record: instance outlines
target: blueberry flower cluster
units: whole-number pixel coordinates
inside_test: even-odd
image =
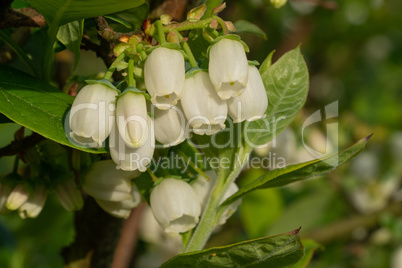
[[[125,39],[114,48],[116,59],[102,80],[90,80],[79,92],[74,101],[68,117],[70,129],[68,135],[73,142],[91,147],[101,147],[107,145],[112,161],[101,164],[96,163],[86,177],[83,187],[86,192],[93,197],[100,206],[113,215],[124,217],[129,215],[128,210],[138,204],[133,195],[131,179],[146,171],[154,156],[156,146],[160,144],[160,148],[176,146],[194,135],[212,135],[226,128],[227,119],[237,123],[256,120],[264,117],[268,104],[267,96],[263,82],[255,63],[249,62],[246,55],[247,47],[239,36],[228,33],[235,30],[232,23],[224,21],[214,14],[211,18],[200,20],[206,10],[204,5],[189,12],[187,21],[180,23],[172,23],[169,16],[163,16],[152,24],[148,21],[144,25],[145,35],[135,35]],[[203,201],[185,202],[191,197],[200,196],[185,181],[171,178],[164,180],[153,189],[150,202],[156,218],[167,232],[183,232],[194,227],[197,223],[202,210]],[[195,58],[187,38],[180,33],[191,29],[204,31],[202,36],[211,43],[197,60]],[[124,80],[113,84],[112,76],[115,70],[123,71]],[[103,170],[107,167],[113,166],[116,170],[108,170],[98,174],[96,169]],[[182,208],[182,211],[167,212],[167,207],[174,209]],[[168,192],[175,197],[161,199],[161,196],[167,196]],[[178,207],[180,203],[188,203],[186,207]],[[171,193],[180,190],[180,195]],[[121,191],[125,193],[123,198]]]

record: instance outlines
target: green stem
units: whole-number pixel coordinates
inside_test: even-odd
[[[180,23],[172,24],[163,26],[163,29],[164,33],[168,33],[174,29],[175,29],[178,31],[183,31],[195,29],[204,28],[204,27],[212,22],[213,18],[208,18],[206,19],[194,22],[187,21]]]
[[[184,41],[186,42],[182,42],[182,46],[184,51],[185,51],[188,56],[190,64],[192,68],[197,67],[198,67],[197,61],[196,60],[192,52],[190,46],[189,48],[188,42]],[[184,40],[183,39],[183,37],[177,29],[174,29],[173,32],[175,32],[177,35],[180,41]]]
[[[116,67],[114,63],[120,61],[124,59],[125,55],[124,53],[121,53],[114,61],[111,65],[108,70],[105,74],[103,78],[103,79],[110,80],[113,74],[117,67]]]
[[[3,32],[5,31],[0,30],[0,40],[1,40],[9,46],[21,60],[31,71],[33,75],[34,74],[37,78],[38,75],[34,67],[32,60],[29,58],[28,57],[24,50],[13,40],[5,33]]]
[[[200,250],[205,246],[205,244],[219,221],[220,214],[218,209],[221,201],[224,195],[232,182],[237,178],[241,171],[244,165],[245,160],[252,148],[248,148],[247,150],[243,150],[243,153],[240,155],[241,159],[241,165],[235,165],[233,169],[226,179],[221,171],[220,172],[217,183],[212,192],[199,222],[195,230],[193,235],[185,248],[183,248],[182,253],[190,252]]]
[[[229,30],[224,20],[221,18],[217,16],[213,16],[212,18],[217,20],[222,29],[224,35],[225,35],[229,34]]]
[[[158,179],[154,173],[148,168],[147,171],[148,173],[151,177],[154,182]]]
[[[199,174],[204,177],[209,181],[210,180],[209,176],[205,174],[202,170],[195,165],[193,161],[187,157],[184,153],[180,151],[179,154],[183,157],[186,162],[188,162],[191,167]]]
[[[42,74],[43,78],[46,82],[50,82],[51,79],[52,67],[54,60],[54,46],[58,30],[58,27],[51,24],[48,30],[48,37],[47,42],[45,46],[44,58],[43,63],[43,72]]]
[[[156,26],[159,42],[161,44],[162,44],[166,43],[166,39],[164,31],[164,28],[161,21],[160,20],[156,20],[158,21],[155,21],[155,28]]]
[[[130,57],[128,64],[128,86],[131,87],[136,87],[136,82],[134,78],[134,59],[131,59]]]
[[[17,174],[18,172],[19,160],[19,156],[17,156],[19,155],[15,156],[13,167],[13,173]]]

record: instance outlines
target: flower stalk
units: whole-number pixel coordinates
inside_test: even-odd
[[[115,63],[121,61],[123,58],[124,60],[125,54],[123,53],[121,53],[114,61],[105,74],[103,78],[107,80],[110,80],[113,74],[117,67],[116,68]]]
[[[198,67],[197,61],[196,60],[192,52],[190,47],[189,46],[187,41],[183,41],[182,44],[183,49],[186,53],[188,55],[188,59],[190,64],[192,68],[197,67]],[[173,32],[175,32],[177,35],[180,41],[184,40],[183,39],[183,37],[177,29],[174,29]]]

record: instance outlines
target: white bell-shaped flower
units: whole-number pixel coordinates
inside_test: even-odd
[[[145,85],[151,97],[152,103],[160,109],[168,109],[170,105],[175,105],[180,98],[185,80],[185,63],[183,54],[177,50],[160,47],[154,49],[147,58],[144,67],[144,73]]]
[[[154,122],[155,132],[155,139],[166,147],[174,146],[184,141],[188,136],[186,129],[186,121],[185,116],[180,107],[180,105],[175,106],[171,105],[169,109],[165,110],[161,110],[157,108],[154,109],[154,114],[155,118]]]
[[[211,46],[209,53],[209,75],[214,86],[220,98],[226,100],[232,97],[239,96],[245,89],[248,79],[248,63],[243,44],[238,41],[225,38]]]
[[[69,117],[69,124],[71,129],[70,136],[72,138],[79,143],[93,147],[100,147],[104,141],[110,134],[112,126],[114,123],[115,98],[118,94],[117,90],[108,87],[102,84],[91,84],[82,88],[77,95],[72,106]]]
[[[176,255],[182,247],[183,243],[180,234],[176,233],[167,233],[163,230],[158,222],[155,218],[150,207],[146,205],[143,210],[139,224],[139,235],[142,240],[155,246],[159,249],[159,248],[164,250],[164,252],[168,252]]]
[[[147,167],[152,161],[155,148],[155,144],[154,127],[153,119],[147,116],[148,126],[149,129],[147,138],[145,142],[141,147],[137,148],[133,148],[129,147],[125,144],[118,131],[112,130],[111,136],[109,140],[109,148],[110,154],[113,160],[117,166],[116,168],[126,171],[131,171],[138,170],[142,172],[146,171]]]
[[[215,90],[207,73],[203,71],[199,71],[186,79],[183,94],[181,100],[182,107],[188,121],[192,126],[194,133],[201,135],[206,134],[211,135],[226,127],[224,123],[227,117],[227,105],[226,101],[220,99]]]
[[[24,219],[27,218],[36,218],[44,207],[47,196],[47,188],[42,185],[36,185],[33,194],[19,209],[19,216]]]
[[[222,214],[219,220],[218,224],[221,225],[225,224],[226,222],[232,215],[237,209],[241,203],[241,199],[238,199],[229,205]],[[239,190],[238,186],[237,186],[234,182],[230,184],[228,189],[225,193],[220,203],[221,204],[227,199]]]
[[[100,199],[95,199],[95,200],[102,209],[113,216],[120,218],[128,218],[130,214],[132,209],[136,207],[141,203],[142,199],[141,200],[141,195],[136,185],[132,184],[131,195],[131,197],[132,198],[117,202],[104,200]]]
[[[6,207],[10,210],[15,210],[22,206],[29,198],[29,194],[30,195],[27,189],[26,190],[26,185],[22,184],[18,184],[12,191],[8,197],[6,204]]]
[[[62,206],[68,211],[73,211],[80,210],[83,206],[83,199],[80,191],[79,191],[75,182],[73,179],[69,178],[64,181],[57,184],[54,189],[55,193],[59,200]]]
[[[268,106],[268,100],[264,85],[262,79],[258,70],[255,66],[249,66],[249,76],[247,85],[244,91],[241,95],[227,100],[228,108],[230,117],[234,120],[234,123],[238,123],[245,120],[250,121],[254,121],[261,118],[265,116],[265,113]]]
[[[131,186],[130,179],[134,178],[139,175],[139,172],[133,171],[127,171],[117,170],[115,163],[111,160],[103,160],[97,162],[93,164],[89,171],[86,175],[82,186],[85,191],[94,198],[99,199],[111,201],[122,201],[131,198]]]
[[[6,203],[9,196],[12,191],[12,189],[8,184],[4,183],[0,183],[0,215],[7,213],[9,211],[6,206]]]
[[[201,204],[202,210],[206,206],[209,197],[218,179],[216,174],[212,170],[203,172],[209,177],[207,178],[199,174],[197,178],[191,185],[198,199]],[[241,198],[228,206],[222,214],[219,220],[218,224],[220,225],[224,224],[229,217],[235,212],[237,208],[241,203]],[[238,191],[238,187],[233,181],[219,203],[222,204],[225,200]]]
[[[196,196],[194,191],[189,184],[181,180],[169,178],[165,179],[152,190],[150,198],[150,205],[153,213],[156,219],[164,230],[165,232],[172,233],[183,233],[188,231],[195,227],[199,220],[199,217],[201,213],[201,206]]]
[[[147,111],[146,102],[145,98],[143,94],[130,91],[124,93],[119,97],[117,101],[116,116],[116,120],[118,128],[120,135],[124,141],[128,146],[133,148],[137,148],[141,146],[145,143],[148,138],[148,133],[149,131],[147,121]]]
[[[200,175],[192,182],[191,186],[195,192],[197,197],[198,198],[202,208],[203,210],[208,200],[210,194],[217,181],[217,175],[211,170],[208,171],[204,171],[204,174],[208,176],[208,178],[203,177],[205,176]]]

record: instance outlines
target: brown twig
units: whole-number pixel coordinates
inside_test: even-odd
[[[2,148],[0,148],[0,158],[4,156],[9,156],[16,155],[23,151],[28,149],[34,146],[39,142],[44,139],[44,137],[36,133],[34,133],[22,139],[13,141],[12,143]]]
[[[0,23],[0,29],[4,29],[6,28],[26,26],[27,27],[43,27],[47,24],[43,16],[33,8],[23,8],[21,9],[8,9],[6,10]]]
[[[322,228],[312,231],[303,237],[309,238],[321,244],[326,244],[332,241],[344,238],[350,236],[355,229],[359,227],[372,228],[378,225],[380,219],[382,215],[389,214],[396,216],[402,215],[402,202],[397,202],[389,205],[381,211],[376,212],[369,215],[359,215],[348,218],[331,224]]]
[[[121,37],[126,36],[131,36],[136,34],[140,34],[143,32],[139,31],[134,31],[126,33],[115,32],[109,25],[105,18],[103,16],[99,16],[94,18],[96,25],[97,31],[100,36],[107,41],[118,41]]]
[[[139,224],[141,217],[143,211],[145,207],[145,203],[132,210],[130,217],[124,222],[122,230],[120,239],[117,245],[114,257],[111,268],[126,268],[130,267],[130,264],[135,251],[136,245],[138,238],[138,234]]]

